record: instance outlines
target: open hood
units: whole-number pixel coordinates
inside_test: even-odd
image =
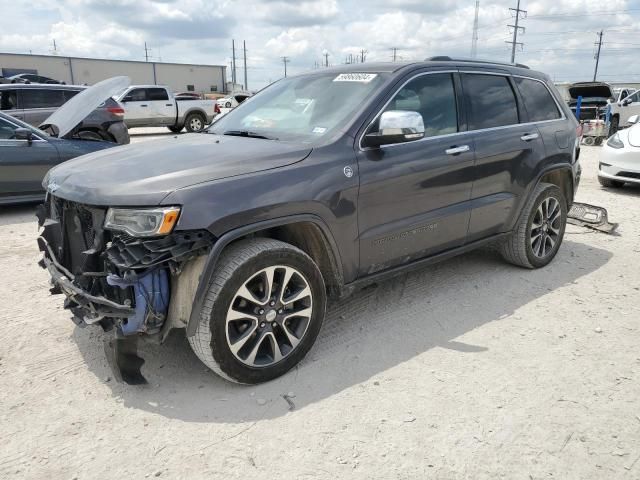
[[[613,96],[611,88],[608,84],[600,82],[578,82],[580,83],[575,83],[569,86],[568,90],[570,95],[573,99],[577,99],[580,95],[584,98],[609,98]]]
[[[54,127],[56,133],[59,138],[66,136],[70,132],[90,114],[98,107],[110,97],[123,90],[129,86],[131,82],[130,78],[125,76],[120,76],[104,80],[80,92],[59,108],[41,124],[39,128],[44,129],[48,127]]]

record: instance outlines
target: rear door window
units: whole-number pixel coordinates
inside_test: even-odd
[[[153,101],[161,101],[168,100],[169,98],[166,90],[162,88],[151,88],[147,90],[147,92],[148,100]]]
[[[80,92],[76,90],[64,90],[63,93],[64,93],[65,101],[68,101]]]
[[[535,122],[559,119],[561,115],[557,105],[547,87],[542,82],[534,80],[515,77],[515,82],[519,91],[530,121]]]
[[[472,74],[463,74],[462,78],[465,94],[469,100],[469,130],[477,130],[518,124],[519,120],[516,97],[507,77],[500,75]]]
[[[44,89],[25,89],[20,90],[21,100],[21,108],[25,109],[38,108],[54,108],[63,105],[66,101],[62,90]]]

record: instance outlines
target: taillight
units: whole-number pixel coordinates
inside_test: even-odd
[[[116,106],[118,107],[107,107],[107,111],[116,116],[120,117],[124,117],[125,111],[122,107]]]
[[[220,114],[221,112],[219,105],[216,102],[214,105],[214,111],[216,114]]]
[[[583,126],[580,122],[576,128],[576,132],[577,138],[581,138],[583,134]]]

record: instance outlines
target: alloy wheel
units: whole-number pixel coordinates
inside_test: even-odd
[[[530,240],[533,253],[536,257],[543,259],[552,252],[560,237],[562,217],[562,210],[559,201],[553,197],[546,197],[539,205],[536,211],[531,225]]]
[[[270,367],[288,356],[298,347],[310,324],[313,308],[312,294],[308,281],[300,271],[289,266],[279,265],[265,268],[250,277],[235,293],[227,313],[225,330],[228,347],[237,359],[248,366],[259,368]]]

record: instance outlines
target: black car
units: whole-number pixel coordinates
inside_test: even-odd
[[[31,84],[2,84],[0,88],[0,110],[5,113],[24,121],[39,128],[47,118],[68,101],[88,87],[81,86]],[[107,98],[78,125],[75,134],[78,138],[110,141],[120,144],[128,144],[130,140],[128,129],[124,122],[124,110],[121,105],[112,98]]]
[[[554,258],[562,242],[566,221],[580,178],[578,124],[547,75],[519,66],[439,58],[416,63],[357,64],[280,79],[214,123],[205,134],[189,134],[88,155],[52,169],[44,182],[49,194],[40,212],[42,262],[78,325],[95,324],[113,332],[108,357],[117,374],[130,383],[143,383],[136,343],[140,337],[164,339],[171,328],[184,328],[194,352],[213,372],[239,383],[259,383],[282,375],[299,362],[311,348],[323,322],[327,300],[345,295],[366,284],[494,242],[506,260],[524,268],[542,268]]]
[[[29,84],[29,83],[52,84],[65,84],[63,82],[40,75],[29,73],[21,73],[7,78],[12,83],[24,83]]]

